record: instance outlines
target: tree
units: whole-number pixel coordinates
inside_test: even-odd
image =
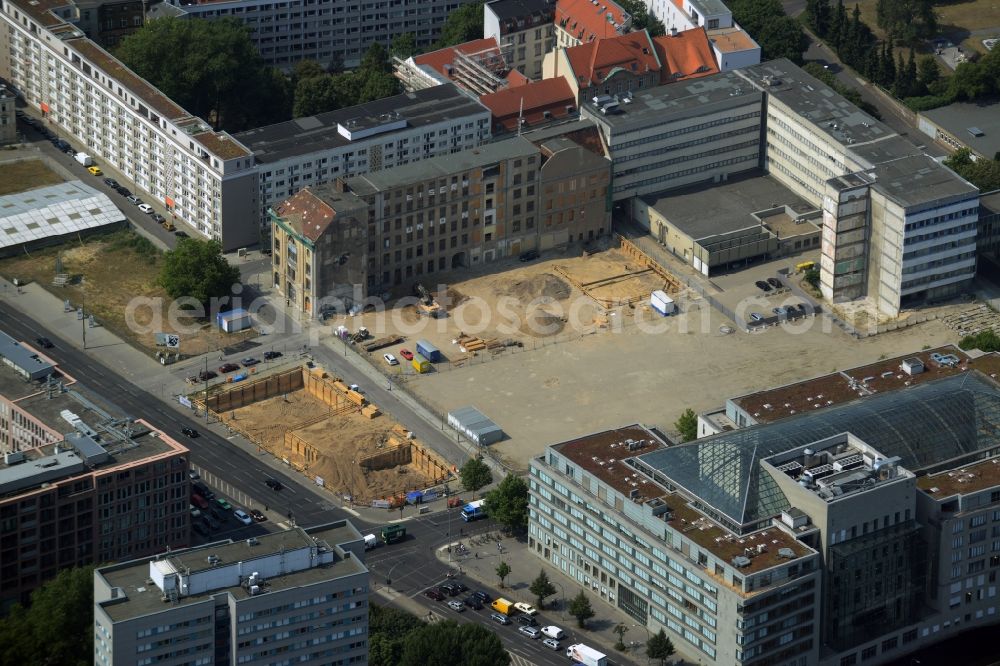
[[[492,483],[492,474],[488,465],[484,463],[481,457],[476,457],[469,460],[463,465],[459,471],[459,476],[463,487],[468,491],[473,493],[473,498],[478,490]]]
[[[405,60],[420,52],[417,46],[416,39],[413,33],[403,33],[396,36],[391,43],[390,48],[390,54],[400,59]]]
[[[961,148],[944,161],[944,164],[984,192],[1000,189],[1000,161],[982,158],[974,159],[969,148]]]
[[[509,565],[505,562],[501,561],[497,567],[495,571],[498,578],[500,582],[500,587],[503,588],[505,579],[510,575],[511,569]]]
[[[291,104],[286,78],[261,60],[250,37],[249,28],[234,19],[209,20],[168,17],[149,21],[141,28],[124,39],[115,54],[128,67],[162,91],[165,95],[188,111],[210,122],[215,127],[234,132],[287,119]]]
[[[293,69],[292,80],[297,83],[306,79],[325,76],[327,72],[320,63],[314,60],[306,59],[296,63]]]
[[[371,603],[369,613],[369,665],[374,666],[395,666],[399,663],[407,636],[426,624],[411,614],[391,607],[383,607]]]
[[[825,37],[828,33],[832,14],[832,10],[829,0],[808,0],[806,6],[806,17],[809,24],[815,33],[821,37]]]
[[[509,473],[495,488],[485,494],[486,508],[488,515],[511,532],[526,529],[528,520],[528,485],[521,477]]]
[[[647,658],[659,660],[660,666],[664,666],[666,660],[675,653],[675,649],[670,639],[666,636],[665,631],[661,628],[658,633],[651,636],[647,642],[646,652]]]
[[[482,38],[484,25],[484,2],[477,2],[463,5],[456,10],[450,13],[443,26],[438,41],[434,44],[433,49],[439,49],[473,40]]]
[[[15,604],[0,626],[0,662],[8,664],[55,664],[70,666],[84,666],[93,662],[93,567],[79,567],[61,569],[55,578],[43,584],[32,593],[30,605],[26,608]]]
[[[760,44],[762,51],[762,59],[771,59],[785,57],[797,63],[802,63],[802,52],[808,47],[808,41],[799,23],[786,15],[779,0],[735,0],[729,4],[735,20]]]
[[[556,593],[555,585],[549,579],[544,570],[541,570],[538,576],[534,579],[529,588],[530,592],[535,595],[538,604],[539,610],[543,610],[546,598]]]
[[[510,656],[496,634],[482,625],[470,623],[457,624],[452,620],[421,626],[406,637],[398,666],[426,666],[430,664],[452,664],[466,666],[509,666]]]
[[[623,640],[624,634],[628,632],[629,628],[623,623],[619,623],[614,627],[613,631],[618,637],[614,647],[620,651],[624,651],[626,647]]]
[[[876,19],[879,26],[889,35],[891,40],[911,43],[920,38],[930,38],[937,30],[937,20],[933,7],[933,0],[878,0],[876,10]]]
[[[569,613],[577,619],[578,625],[582,629],[587,621],[595,615],[589,600],[584,591],[581,590],[577,596],[572,599],[569,608]]]
[[[919,58],[917,67],[918,71],[917,76],[918,81],[928,90],[940,79],[940,70],[937,62],[934,56],[927,55]]]
[[[293,111],[294,117],[299,118],[313,115],[342,108],[343,104],[335,76],[324,74],[317,76],[313,76],[298,80],[295,89]]]
[[[817,266],[813,266],[805,271],[803,279],[815,289],[819,289],[819,285],[821,277],[820,272],[820,268]]]
[[[191,238],[181,239],[174,250],[166,252],[158,279],[159,283],[172,298],[192,297],[205,306],[211,299],[225,296],[231,293],[232,287],[240,282],[240,272],[238,267],[229,264],[223,256],[219,242],[214,240],[204,241]]]
[[[681,414],[675,422],[674,426],[681,435],[682,441],[687,442],[694,441],[697,437],[697,431],[698,427],[696,414],[692,409],[688,408]]]

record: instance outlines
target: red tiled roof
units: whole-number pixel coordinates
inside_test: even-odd
[[[308,188],[304,188],[291,197],[280,203],[275,209],[275,213],[284,220],[299,234],[316,243],[336,217],[336,211],[320,197],[316,195]]]
[[[657,55],[662,65],[660,82],[667,83],[678,80],[686,80],[718,73],[719,69],[704,29],[699,27],[678,33],[672,36],[660,36],[653,39]]]
[[[466,54],[472,54],[492,48],[499,49],[496,39],[494,37],[474,40],[413,57],[414,63],[419,66],[426,64],[450,80],[451,76],[446,70],[445,65],[452,65],[455,59],[455,52],[459,51]]]
[[[517,129],[518,118],[522,113],[522,101],[525,124],[530,125],[546,120],[544,111],[548,111],[553,119],[567,116],[566,106],[576,107],[576,99],[567,81],[562,76],[533,82],[481,96],[480,101],[491,110],[494,123],[499,123],[507,130]]]
[[[572,70],[572,75],[576,77],[581,87],[602,82],[615,70],[620,69],[639,75],[652,71],[660,71],[660,64],[647,31],[644,30],[612,38],[597,40],[564,50]]]
[[[594,40],[614,37],[618,35],[616,26],[621,26],[625,21],[626,14],[625,10],[611,0],[599,0],[599,4],[595,6],[590,0],[557,0],[555,15],[555,24],[581,42],[586,43]]]
[[[508,73],[506,77],[508,84],[507,88],[509,89],[527,85],[533,81],[516,69],[512,69]]]

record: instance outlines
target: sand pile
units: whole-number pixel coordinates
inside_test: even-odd
[[[563,300],[569,298],[572,292],[571,286],[559,277],[550,273],[546,273],[522,279],[499,279],[496,286],[497,293],[501,295],[512,296],[523,302],[527,302],[537,299]]]

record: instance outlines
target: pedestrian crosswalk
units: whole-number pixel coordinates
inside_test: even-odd
[[[513,652],[509,652],[511,659],[511,666],[534,666],[534,662],[526,657],[520,655]]]

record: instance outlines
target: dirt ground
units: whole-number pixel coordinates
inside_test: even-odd
[[[602,305],[573,286],[572,281],[583,284],[641,270],[619,250],[611,249],[588,256],[559,257],[530,263],[513,263],[501,272],[487,272],[450,284],[432,285],[438,301],[448,309],[448,318],[432,319],[420,316],[412,305],[382,313],[369,313],[356,317],[348,317],[344,324],[354,331],[359,326],[366,326],[376,338],[395,333],[404,336],[405,342],[373,353],[378,365],[382,354],[387,352],[399,357],[401,348],[415,351],[416,340],[426,339],[437,347],[450,363],[459,363],[471,360],[478,355],[462,352],[455,341],[463,334],[531,347],[561,337],[573,337],[599,330],[598,318],[607,313]],[[664,286],[662,279],[648,271],[634,277],[626,277],[593,288],[595,298],[617,301],[648,297],[649,293]],[[415,374],[410,365],[403,363],[392,370],[400,374]],[[343,322],[330,320],[334,327]]]
[[[223,333],[208,321],[177,315],[172,322],[169,313],[172,300],[157,283],[161,255],[149,242],[130,231],[119,231],[110,234],[90,237],[81,242],[70,242],[58,247],[43,248],[30,254],[0,260],[0,274],[9,280],[16,277],[22,280],[35,282],[61,299],[69,301],[74,308],[83,304],[88,315],[93,314],[98,324],[106,327],[141,349],[153,352],[159,349],[155,342],[155,332],[179,333],[181,337],[180,354],[193,356],[234,344],[255,335],[252,330],[230,335]],[[63,287],[52,286],[52,282],[57,272],[57,259],[62,263],[62,272],[71,276],[71,283]],[[148,299],[149,306],[136,307],[138,299]]]
[[[398,466],[392,469],[372,471],[366,474],[357,462],[363,458],[382,449],[394,423],[383,415],[372,419],[365,418],[356,412],[341,414],[316,422],[330,408],[304,391],[296,391],[283,397],[279,396],[224,414],[226,422],[234,418],[240,428],[262,443],[271,451],[281,457],[285,432],[291,430],[322,452],[322,457],[308,468],[309,475],[322,477],[326,488],[339,494],[347,494],[360,499],[379,499],[410,490],[426,488],[432,481],[411,466]]]
[[[20,192],[31,189],[62,183],[66,180],[54,172],[40,160],[22,160],[3,163],[2,170],[3,176],[0,180],[0,196]]]
[[[424,376],[406,386],[443,413],[472,403],[501,426],[508,438],[490,448],[516,467],[526,468],[529,457],[540,454],[549,444],[596,431],[638,422],[670,432],[679,414],[688,407],[701,412],[724,405],[726,399],[769,387],[774,387],[923,348],[957,341],[957,334],[939,320],[857,341],[821,317],[752,334],[722,331],[729,321],[703,303],[686,303],[683,314],[586,336],[568,342],[540,347]]]

